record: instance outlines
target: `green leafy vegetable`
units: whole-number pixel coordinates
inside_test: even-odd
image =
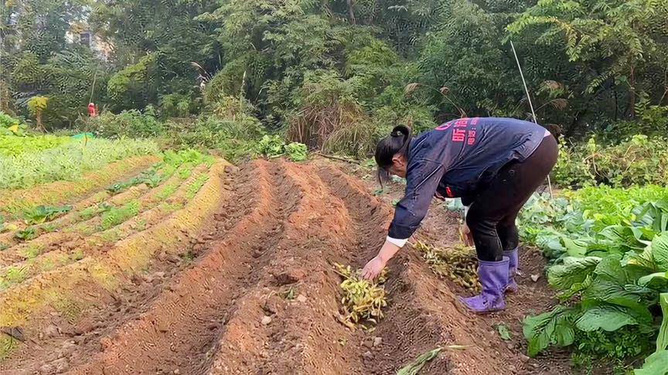
[[[307,159],[308,154],[308,150],[306,145],[301,143],[293,142],[285,146],[285,152],[292,161],[303,161]]]
[[[259,152],[263,155],[269,157],[276,157],[280,156],[284,154],[284,150],[285,144],[280,136],[276,135],[273,136],[265,135],[258,143]]]
[[[25,222],[30,225],[39,224],[52,220],[72,210],[72,206],[62,206],[58,207],[46,206],[40,205],[29,211],[25,213]]]
[[[576,352],[595,356],[625,359],[648,353],[654,344],[652,338],[657,337],[657,350],[665,349],[668,344],[668,323],[663,322],[660,328],[655,325],[659,304],[662,310],[667,309],[668,300],[663,295],[668,288],[668,188],[651,187],[626,189],[586,188],[576,192],[567,192],[567,204],[547,201],[541,198],[532,198],[522,216],[522,236],[540,247],[553,260],[547,272],[549,284],[557,290],[562,301],[568,303],[556,307],[550,312],[527,318],[524,323],[524,335],[529,340],[528,352],[533,356],[551,346],[573,346]]]
[[[668,233],[664,233],[656,235],[652,241],[651,246],[652,256],[657,267],[661,271],[668,271]]]
[[[645,362],[642,368],[634,371],[634,375],[664,375],[668,374],[668,350],[662,350],[656,352],[645,359]]]
[[[594,257],[579,258],[571,257],[563,258],[563,264],[551,267],[548,272],[548,280],[549,284],[558,289],[569,289],[575,284],[580,284],[584,282],[588,275],[592,273],[602,258]]]
[[[607,331],[615,331],[626,325],[634,325],[638,324],[635,318],[627,312],[624,308],[618,306],[602,305],[586,310],[582,316],[577,320],[576,325],[578,329],[587,332],[594,331],[600,329]]]
[[[534,356],[547,348],[551,345],[555,345],[564,347],[573,344],[575,336],[574,322],[579,316],[579,310],[559,305],[550,312],[544,313],[537,316],[525,318],[523,329],[524,336],[529,340],[528,351],[529,356]]]
[[[668,348],[668,293],[661,293],[659,298],[659,302],[661,307],[663,316],[662,321],[656,342],[656,348],[657,352],[663,351]]]

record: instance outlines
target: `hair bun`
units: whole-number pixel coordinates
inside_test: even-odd
[[[411,132],[410,128],[404,125],[398,125],[393,128],[391,133],[389,134],[393,137],[404,137],[408,136],[412,133]]]

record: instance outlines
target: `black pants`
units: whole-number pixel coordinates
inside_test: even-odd
[[[537,188],[543,183],[557,161],[558,153],[558,146],[554,137],[549,136],[544,138],[534,153],[522,162],[512,162],[504,166],[489,184],[476,195],[470,207],[466,218],[466,222],[471,231],[476,248],[478,259],[486,261],[498,261],[502,260],[504,250],[511,250],[517,247],[519,243],[518,230],[515,223],[519,211]]]

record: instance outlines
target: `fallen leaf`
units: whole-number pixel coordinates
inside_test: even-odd
[[[511,340],[512,338],[509,328],[504,324],[502,323],[496,326],[498,332],[500,336],[503,340]]]

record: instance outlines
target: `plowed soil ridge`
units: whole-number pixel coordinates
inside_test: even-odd
[[[393,209],[388,203],[370,194],[366,185],[326,160],[297,164],[279,160],[270,161],[258,160],[222,177],[231,191],[200,237],[191,242],[193,259],[189,262],[162,260],[152,267],[148,278],[100,302],[116,307],[78,324],[72,331],[56,333],[58,339],[47,342],[40,352],[56,351],[46,359],[34,358],[25,349],[14,362],[32,373],[36,368],[42,373],[103,374],[394,374],[404,365],[426,351],[450,345],[463,346],[464,350],[446,350],[422,370],[421,374],[492,374],[506,369],[509,374],[529,374],[519,352],[511,350],[495,333],[492,325],[500,320],[498,315],[481,320],[460,308],[453,286],[437,278],[413,248],[408,246],[390,263],[386,317],[371,331],[351,330],[339,322],[340,278],[334,271],[334,262],[361,268],[378,250],[384,240]],[[436,235],[443,241],[456,241],[456,230],[435,232],[444,226],[456,228],[456,218],[436,215],[417,236],[429,240]]]
[[[271,244],[282,235],[284,220],[291,210],[290,197],[291,184],[283,176],[268,170],[266,163],[259,162],[243,171],[249,181],[241,181],[227,207],[219,213],[217,227],[219,231],[210,241],[210,249],[200,262],[178,276],[170,286],[140,319],[124,326],[111,338],[108,347],[85,366],[76,369],[73,373],[142,373],[171,372],[177,369],[182,373],[202,373],[207,359],[207,353],[213,345],[213,340],[225,326],[224,322],[239,306],[234,303],[247,284],[252,283],[262,269],[255,259],[266,260],[271,254],[256,254],[271,251]],[[277,197],[285,198],[280,206],[274,204]],[[240,212],[245,213],[242,218],[237,217]]]

